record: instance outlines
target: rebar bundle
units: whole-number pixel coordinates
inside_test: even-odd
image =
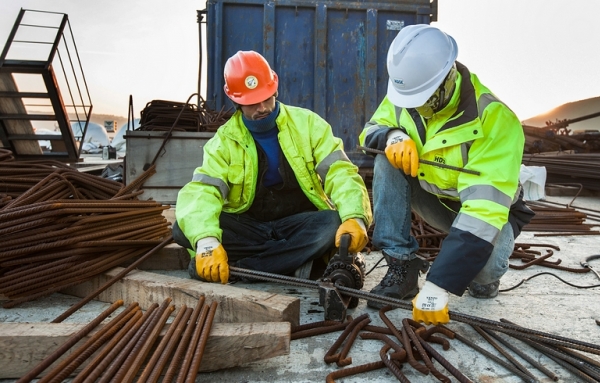
[[[219,111],[212,110],[203,99],[200,98],[200,105],[161,100],[154,100],[148,103],[145,108],[140,112],[140,127],[136,130],[149,131],[157,131],[169,130],[176,131],[199,132],[214,132],[230,118],[233,112],[224,108]],[[173,127],[174,121],[177,121],[177,125]]]
[[[138,200],[137,196],[141,194],[140,185],[155,172],[155,166],[151,167],[128,187],[114,181],[83,173],[60,163],[42,163],[3,161],[0,165],[0,188],[4,192],[0,209],[0,292],[10,299],[4,302],[3,307],[7,308],[48,295],[77,284],[144,254],[170,235],[170,224],[162,214],[169,206],[153,201]]]
[[[175,308],[171,303],[171,298],[167,298],[160,306],[155,302],[144,314],[136,301],[87,339],[76,347],[77,342],[85,337],[93,330],[97,328],[100,322],[122,305],[123,301],[118,301],[89,324],[61,345],[24,376],[19,379],[18,383],[30,382],[38,376],[43,375],[38,382],[59,382],[71,377],[74,383],[89,382],[157,382],[162,378],[161,382],[195,382],[216,311],[217,303],[205,304],[205,299],[203,295],[193,310],[184,305],[180,307],[164,336],[160,335]],[[45,370],[71,349],[71,353],[49,370]]]
[[[600,167],[600,153],[574,153],[558,152],[556,153],[530,154],[524,154],[522,163],[527,166],[545,166],[547,175],[546,183],[579,183],[585,188],[591,190],[600,190],[600,174],[598,170]]]

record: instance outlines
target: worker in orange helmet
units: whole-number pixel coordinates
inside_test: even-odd
[[[195,169],[192,180],[183,187],[178,194],[173,235],[176,242],[191,252],[189,271],[191,277],[202,281],[228,283],[230,265],[247,269],[291,276],[304,265],[335,252],[344,233],[351,236],[348,252],[360,252],[368,242],[367,229],[372,220],[368,192],[356,166],[346,156],[341,139],[334,137],[330,125],[315,113],[306,109],[285,105],[278,100],[278,77],[263,56],[253,51],[239,51],[226,61],[224,70],[225,92],[236,107],[236,112],[205,145],[201,166]]]

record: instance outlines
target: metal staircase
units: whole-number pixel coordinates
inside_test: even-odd
[[[21,9],[0,57],[0,147],[11,150],[16,160],[35,160],[48,159],[66,162],[79,162],[82,141],[85,135],[91,114],[92,105],[67,14],[60,13]],[[72,126],[84,127],[74,134]],[[40,145],[40,142],[50,142],[50,145]]]

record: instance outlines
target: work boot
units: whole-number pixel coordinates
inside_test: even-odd
[[[388,264],[388,270],[386,274],[379,284],[369,292],[373,294],[398,299],[406,299],[413,298],[418,292],[418,282],[419,272],[424,272],[428,270],[429,266],[428,262],[418,258],[413,259],[409,261],[402,261],[391,257],[383,252],[383,255]],[[378,301],[368,300],[367,305],[372,308],[380,309],[387,305]]]
[[[470,296],[481,299],[486,299],[493,298],[497,296],[499,292],[499,288],[500,280],[487,284],[482,285],[475,282],[471,282],[468,287],[468,291]]]

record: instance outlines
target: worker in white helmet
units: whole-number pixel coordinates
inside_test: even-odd
[[[515,239],[534,213],[523,203],[519,176],[524,144],[524,134],[518,117],[472,74],[467,67],[457,61],[458,49],[455,39],[431,25],[412,25],[402,29],[391,44],[387,57],[389,80],[387,94],[360,135],[360,145],[386,152],[375,155],[373,180],[374,218],[373,246],[381,250],[388,265],[388,272],[371,293],[401,299],[413,298],[413,319],[430,325],[449,322],[448,306],[449,292],[460,297],[466,291],[475,298],[492,298],[498,295],[501,276],[507,271]],[[411,233],[411,209],[429,224],[447,234],[432,265],[416,256],[419,245]],[[420,160],[454,166],[460,170],[421,163]],[[419,293],[419,274],[428,270],[426,279]],[[369,307],[380,308],[383,303],[368,301]]]

